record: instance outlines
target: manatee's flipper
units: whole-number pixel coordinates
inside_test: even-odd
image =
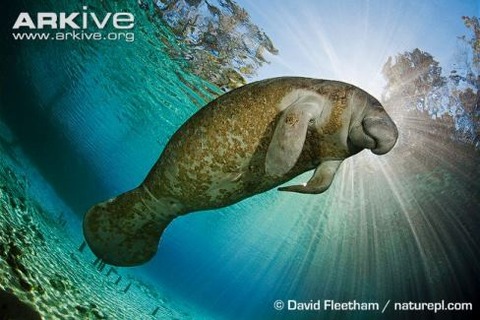
[[[279,191],[285,191],[302,193],[311,194],[318,194],[323,192],[327,190],[331,184],[340,164],[341,164],[342,160],[329,160],[321,163],[316,169],[314,174],[310,180],[304,185],[295,185],[283,187],[278,188]]]
[[[267,152],[265,162],[265,171],[268,176],[281,176],[285,174],[293,168],[303,148],[308,128],[312,120],[318,120],[324,110],[329,104],[327,99],[315,93],[304,93],[283,111],[277,123],[270,143]]]
[[[152,258],[156,253],[160,238],[164,230],[171,220],[163,220],[159,219],[155,212],[155,202],[143,200],[146,193],[138,188],[123,194],[111,200],[98,204],[90,209],[85,215],[83,226],[85,238],[88,244],[95,255],[109,264],[119,266],[133,266],[143,264]]]

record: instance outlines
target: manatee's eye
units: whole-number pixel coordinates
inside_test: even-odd
[[[315,123],[315,119],[313,118],[309,120],[309,126],[313,126]]]

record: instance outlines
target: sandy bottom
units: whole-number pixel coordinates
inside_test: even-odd
[[[129,319],[198,319],[188,307],[165,293],[159,287],[137,277],[126,269],[112,267],[99,262],[87,247],[82,248],[82,239],[80,234],[80,224],[72,227],[72,222],[57,214],[47,212],[41,205],[30,198],[28,194],[28,182],[18,169],[12,170],[0,153],[0,319]]]

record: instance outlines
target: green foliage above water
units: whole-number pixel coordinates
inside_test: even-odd
[[[383,74],[387,81],[384,96],[385,103],[396,109],[406,110],[410,113],[407,120],[410,127],[423,131],[429,135],[451,137],[453,141],[473,146],[475,150],[480,150],[480,23],[478,17],[462,17],[470,35],[458,37],[463,45],[457,54],[459,62],[455,64],[448,77],[444,76],[439,62],[430,54],[417,48],[412,51],[402,53],[388,59],[383,68]],[[415,124],[408,119],[415,120]]]
[[[206,1],[202,0],[158,0],[151,5],[146,1],[139,1],[140,7],[146,11],[152,21],[160,19],[169,26],[179,42],[184,46],[183,50],[170,52],[174,57],[186,60],[190,71],[226,90],[232,89],[246,83],[246,78],[253,76],[258,68],[267,62],[266,54],[278,54],[277,50],[268,36],[255,24],[251,21],[247,11],[231,0]]]

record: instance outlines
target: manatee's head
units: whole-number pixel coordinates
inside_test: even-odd
[[[352,115],[347,141],[349,149],[352,153],[356,153],[365,148],[369,149],[375,154],[380,155],[385,154],[391,150],[396,143],[398,136],[398,131],[396,126],[381,104],[373,97],[365,93],[360,93],[351,99]]]

